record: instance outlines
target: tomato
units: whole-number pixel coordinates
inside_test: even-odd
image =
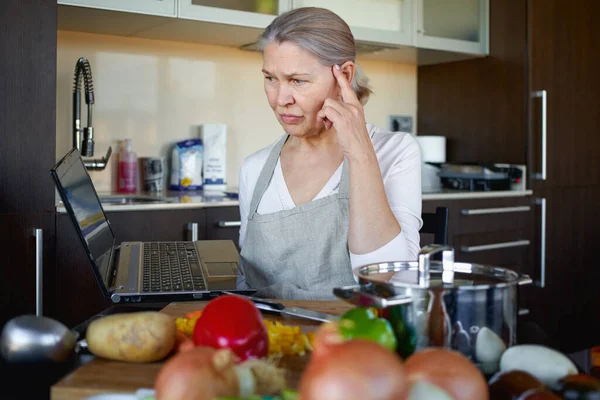
[[[193,341],[196,346],[206,346],[218,349],[227,348],[237,355],[241,361],[252,358],[261,358],[266,356],[268,352],[268,335],[261,313],[250,300],[234,295],[223,295],[210,301],[204,309],[197,321],[193,333]]]

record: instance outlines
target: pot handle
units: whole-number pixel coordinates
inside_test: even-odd
[[[519,274],[518,284],[519,286],[522,285],[532,284],[533,282],[529,275],[525,274]]]
[[[358,284],[332,289],[335,296],[352,304],[362,307],[386,308],[392,306],[412,303],[412,296],[397,296],[385,298],[364,292],[361,285]]]
[[[442,252],[442,282],[445,284],[452,284],[454,279],[454,250],[452,247],[444,245],[432,244],[423,247],[419,253],[418,258],[418,282],[421,287],[429,287],[430,275],[430,257],[437,253]]]

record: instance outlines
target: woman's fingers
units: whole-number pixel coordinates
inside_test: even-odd
[[[356,105],[361,105],[360,101],[359,101],[357,96],[347,79],[345,74],[343,73],[338,65],[332,67],[333,74],[337,81],[341,89],[342,99],[345,103]]]
[[[339,111],[334,108],[330,106],[324,105],[322,109],[318,112],[317,116],[319,120],[323,121],[327,129],[330,129],[332,125],[336,125],[340,123],[343,119]]]
[[[328,107],[330,107],[336,110],[340,115],[348,117],[348,111],[350,107],[353,107],[351,105],[345,104],[339,101],[335,100],[331,98],[328,98],[324,101],[323,108]]]

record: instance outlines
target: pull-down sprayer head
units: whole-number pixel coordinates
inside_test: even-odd
[[[75,73],[73,99],[73,146],[80,150],[82,156],[86,156],[90,157],[94,155],[94,146],[92,120],[92,106],[94,102],[93,82],[91,68],[88,60],[82,57],[78,59],[75,69]],[[85,101],[87,105],[87,126],[82,129],[81,124],[81,99],[80,86],[83,78],[85,97]],[[81,134],[83,130],[83,139]]]

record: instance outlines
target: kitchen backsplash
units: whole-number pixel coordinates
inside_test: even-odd
[[[119,141],[131,137],[134,150],[138,156],[163,156],[168,158],[174,142],[199,135],[199,125],[205,123],[222,123],[227,125],[227,180],[229,186],[237,186],[239,169],[244,158],[254,152],[268,145],[283,133],[268,104],[263,89],[262,54],[223,47],[174,42],[58,31],[57,77],[57,134],[56,159],[61,158],[72,146],[72,97],[75,63],[80,56],[89,59],[93,76],[95,99],[92,124],[95,138],[95,158],[102,158],[110,144],[113,149],[113,156],[106,170],[89,172],[98,191],[110,191],[113,187],[116,155]],[[389,115],[410,115],[415,119],[417,74],[415,66],[359,59],[361,66],[369,77],[374,94],[365,107],[367,121],[382,127],[387,127]],[[87,107],[82,103],[82,124],[87,127]]]

